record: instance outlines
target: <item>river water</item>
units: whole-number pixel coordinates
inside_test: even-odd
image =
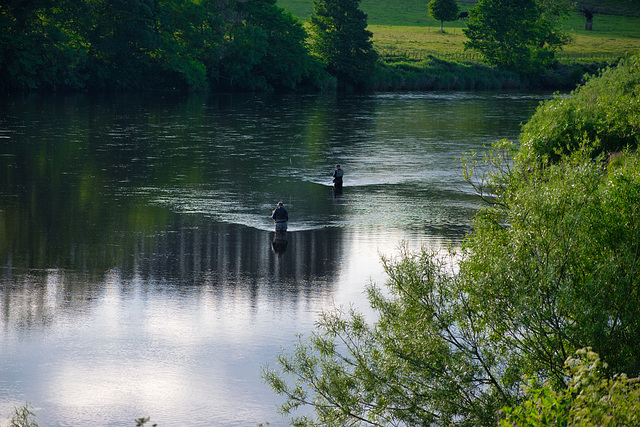
[[[369,283],[385,284],[380,255],[396,255],[400,246],[441,248],[459,243],[481,203],[462,179],[458,158],[502,138],[516,139],[520,128],[546,95],[514,93],[383,93],[358,95],[128,95],[16,96],[0,98],[0,425],[4,425],[15,407],[30,402],[41,426],[133,426],[136,418],[148,416],[160,426],[224,426],[287,425],[275,410],[280,400],[260,379],[261,367],[272,365],[279,352],[291,348],[298,334],[309,335],[320,311],[352,305],[374,319],[363,292]],[[276,239],[270,214],[280,200],[291,216],[286,237]],[[345,170],[343,193],[334,195],[331,176],[336,163]]]

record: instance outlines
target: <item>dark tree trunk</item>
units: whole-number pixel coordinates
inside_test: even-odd
[[[593,17],[589,18],[590,17],[586,18],[585,26],[585,30],[591,31],[592,29],[593,31]]]

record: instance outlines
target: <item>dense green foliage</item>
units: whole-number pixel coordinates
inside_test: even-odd
[[[620,166],[609,171],[602,162],[592,162],[587,152],[579,151],[544,169],[518,168],[502,173],[491,181],[502,185],[492,188],[498,206],[484,211],[476,218],[474,231],[465,242],[465,258],[461,263],[461,273],[469,283],[465,289],[472,307],[492,307],[474,314],[474,323],[494,340],[493,348],[506,360],[502,363],[516,382],[523,373],[543,377],[560,384],[564,381],[563,362],[578,348],[591,345],[607,363],[612,372],[640,373],[640,337],[640,298],[637,265],[640,254],[640,159],[636,153],[622,156]],[[504,172],[509,166],[498,161],[496,165]]]
[[[570,379],[566,388],[556,391],[548,383],[542,387],[527,387],[526,392],[526,399],[520,407],[505,408],[503,417],[500,421],[500,427],[516,427],[523,426],[536,427],[559,426],[604,427],[632,426],[640,424],[640,378],[629,379],[623,374],[610,379],[603,372],[607,364],[602,364],[597,354],[587,349],[580,349],[575,356],[568,359],[565,373]]]
[[[441,25],[440,31],[444,32],[443,26],[445,21],[453,21],[457,19],[459,12],[459,8],[456,0],[431,0],[428,5],[429,16],[435,19],[440,21]]]
[[[580,348],[592,347],[607,365],[607,378],[622,372],[635,377],[640,371],[640,155],[636,152],[624,152],[612,163],[601,157],[593,162],[590,147],[578,149],[543,167],[533,167],[527,162],[513,162],[514,144],[505,141],[496,144],[483,165],[476,167],[472,156],[467,165],[468,179],[490,203],[476,216],[474,227],[455,256],[457,268],[426,250],[415,253],[405,251],[396,259],[383,259],[388,276],[388,293],[372,286],[368,299],[380,318],[372,325],[356,312],[323,314],[315,334],[307,341],[301,339],[292,354],[280,355],[279,370],[265,369],[265,379],[276,392],[287,397],[281,411],[295,417],[295,408],[310,404],[315,410],[315,417],[293,418],[294,425],[347,425],[366,423],[377,425],[495,425],[500,407],[517,405],[522,399],[523,376],[535,385],[547,382],[555,389],[567,388],[564,362]],[[619,79],[615,84],[626,85],[630,82]],[[623,103],[609,108],[626,108]]]
[[[378,56],[372,46],[372,33],[366,29],[367,25],[367,15],[362,12],[359,7],[360,0],[314,0],[314,12],[310,20],[311,34],[311,49],[327,66],[329,73],[337,77],[339,85],[360,85],[369,79]]]
[[[8,90],[41,88],[62,89],[202,89],[206,87],[262,89],[292,88],[305,83],[320,84],[323,67],[307,52],[306,33],[298,19],[276,6],[276,0],[250,0],[246,1],[204,0],[197,2],[190,0],[43,0],[24,2],[12,0],[0,6],[0,89]]]
[[[627,147],[636,148],[640,142],[640,57],[636,56],[622,62],[618,67],[605,69],[598,77],[591,77],[586,84],[575,89],[569,97],[559,95],[540,106],[537,113],[523,128],[520,138],[522,145],[520,156],[534,162],[556,161],[563,155],[576,149],[582,145],[592,146],[592,156],[605,155],[622,150]]]
[[[290,14],[275,6],[275,0],[255,0],[247,2],[242,8],[245,16],[243,25],[232,28],[230,40],[226,52],[222,57],[220,62],[221,76],[230,82],[229,86],[238,86],[249,89],[261,89],[271,86],[278,88],[293,89],[306,78],[321,75],[321,65],[310,56],[306,47],[306,32],[300,22]]]
[[[520,76],[504,80],[498,85],[487,81],[483,73],[477,81],[466,73],[460,78],[452,73],[446,82],[441,74],[424,76],[417,72],[422,67],[386,67],[377,62],[367,21],[372,20],[358,8],[359,2],[320,1],[311,25],[313,37],[308,36],[302,23],[291,14],[276,5],[276,0],[59,0],[18,1],[9,0],[0,4],[0,91],[41,89],[52,90],[211,89],[222,90],[267,90],[330,87],[336,82],[327,72],[338,78],[342,85],[392,89],[475,88],[550,88],[563,90],[573,88],[582,76],[578,72],[569,74],[562,66],[538,73],[552,56],[554,37],[558,35],[559,17],[564,17],[563,0],[541,0],[535,4],[539,13],[534,30],[528,25],[516,28],[525,35],[547,36],[542,47],[525,46],[532,55],[505,65],[509,71],[517,71]],[[375,22],[394,22],[403,18],[403,24],[434,25],[434,21],[426,16],[424,1],[381,5],[378,0],[364,0],[364,9],[373,11]],[[436,54],[443,48],[462,52],[462,35],[455,44],[439,35],[437,40],[409,38],[400,31],[393,39]],[[635,37],[630,20],[607,39],[626,40]],[[454,1],[434,0],[431,6],[449,2],[451,7],[437,8],[438,12],[448,11],[452,20]],[[280,0],[278,5],[296,10],[303,6],[292,0]],[[615,48],[625,53],[633,43],[626,41]],[[499,52],[501,43],[493,41],[490,55]],[[611,0],[599,6],[599,10],[611,10]],[[468,22],[460,20],[450,25],[463,28]],[[514,46],[519,37],[506,37]],[[462,3],[464,10],[474,3]],[[503,58],[496,54],[496,65]],[[610,54],[611,47],[601,47]],[[510,53],[505,58],[516,57]]]
[[[541,2],[534,0],[479,0],[469,12],[468,27],[462,31],[469,39],[465,44],[465,49],[478,50],[489,64],[501,66],[522,73],[528,74],[540,72],[553,60],[555,51],[568,41],[560,29],[558,18],[568,16],[569,7],[561,7],[565,2]]]

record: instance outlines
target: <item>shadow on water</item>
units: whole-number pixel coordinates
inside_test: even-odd
[[[10,261],[3,266],[2,281],[4,285],[1,293],[4,323],[16,326],[28,319],[36,319],[43,309],[46,298],[48,277],[53,275],[62,280],[57,281],[56,296],[74,299],[76,306],[83,303],[90,304],[106,291],[104,283],[106,277],[116,272],[123,292],[136,283],[147,291],[183,293],[187,289],[193,293],[204,287],[221,298],[231,293],[245,299],[244,306],[256,306],[258,297],[272,302],[285,301],[289,303],[310,298],[315,299],[329,295],[334,285],[342,254],[341,230],[336,228],[282,233],[268,232],[239,225],[200,221],[191,217],[176,216],[175,221],[167,230],[149,235],[126,236],[121,234],[119,240],[76,245],[64,248],[57,244],[57,253],[49,253],[50,259],[39,259],[38,264],[56,268],[34,267],[30,259],[21,258],[19,253],[3,253],[3,259]],[[18,307],[11,301],[31,301],[22,307],[26,311],[13,318]],[[67,281],[64,277],[77,278]]]

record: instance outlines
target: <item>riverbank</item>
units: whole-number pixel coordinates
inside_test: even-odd
[[[371,78],[368,89],[380,91],[433,90],[485,91],[498,90],[545,90],[558,91],[571,90],[584,81],[585,75],[590,74],[597,74],[601,68],[612,65],[616,62],[595,62],[587,64],[576,63],[572,64],[562,64],[558,62],[549,70],[542,74],[534,76],[523,76],[510,71],[484,65],[477,62],[468,62],[446,61],[431,56],[418,62],[405,59],[378,63],[375,75]]]

